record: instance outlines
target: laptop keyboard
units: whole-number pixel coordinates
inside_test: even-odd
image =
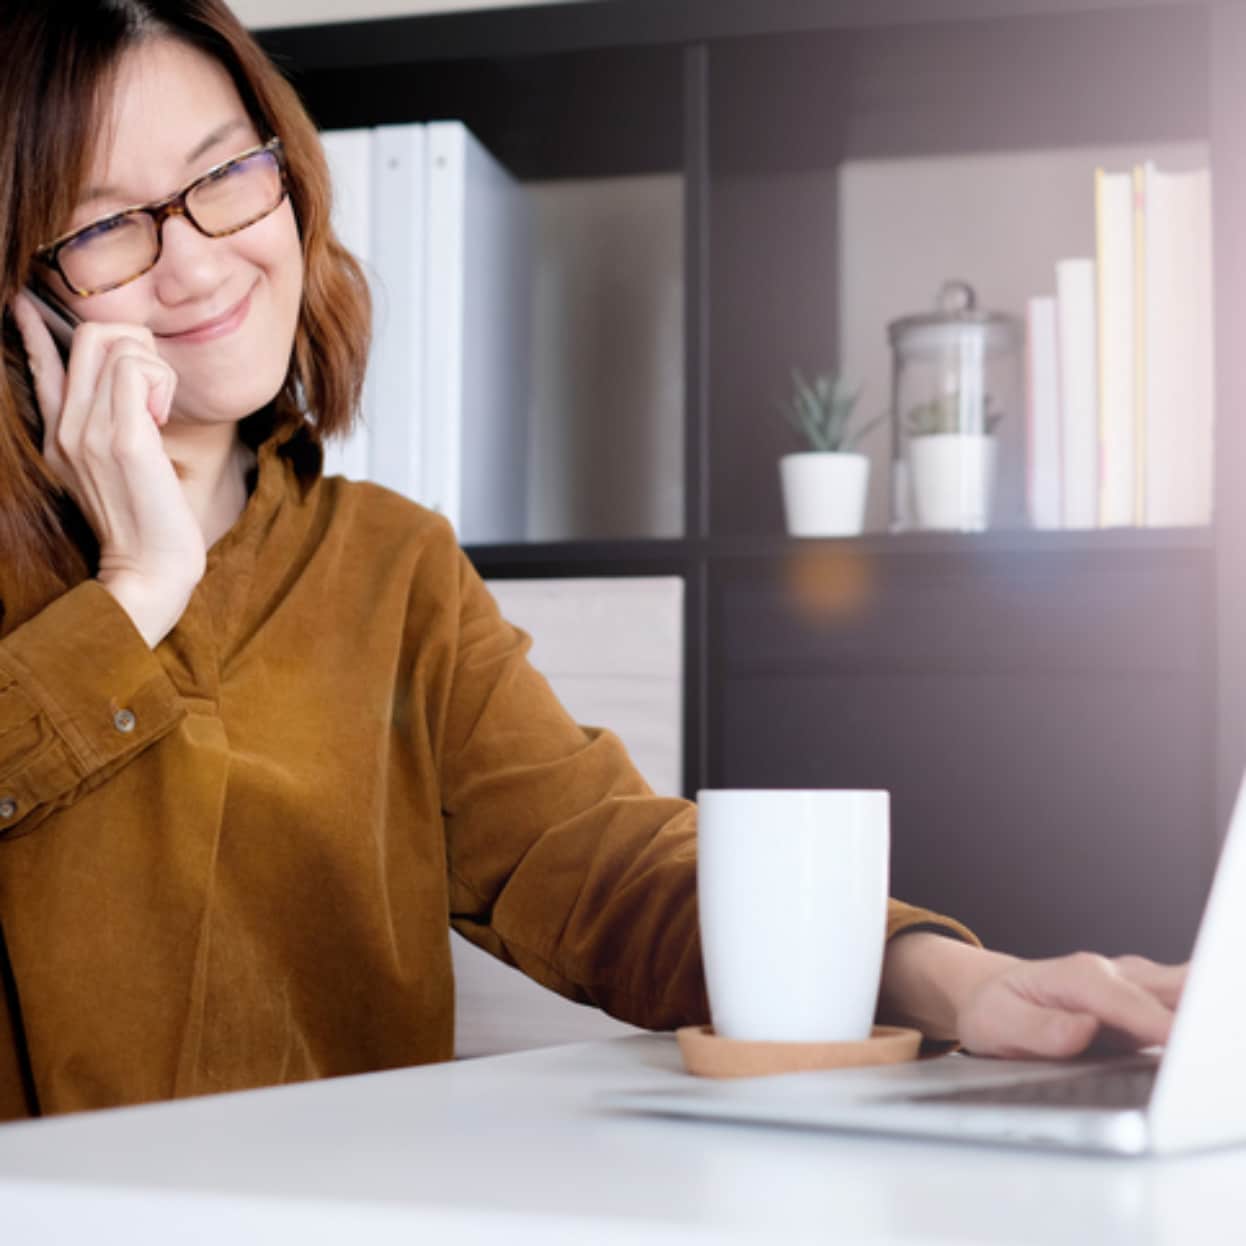
[[[929,1103],[1036,1106],[1102,1109],[1128,1109],[1145,1107],[1149,1101],[1159,1066],[1150,1066],[1087,1070],[1048,1080],[1004,1084],[990,1087],[977,1087],[909,1097],[911,1101]]]

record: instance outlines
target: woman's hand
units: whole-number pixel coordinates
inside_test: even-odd
[[[1086,952],[1055,959],[1016,963],[987,977],[965,997],[960,1007],[957,1026],[960,1041],[967,1050],[979,1054],[1013,1058],[1064,1058],[1080,1055],[1093,1046],[1129,1050],[1166,1043],[1186,974],[1186,966],[1164,966],[1135,955],[1110,959]]]
[[[14,315],[29,359],[45,430],[43,452],[50,467],[77,503],[96,534],[100,547],[99,580],[127,611],[152,648],[178,621],[206,567],[205,539],[163,445],[160,432],[168,420],[178,378],[158,354],[150,331],[140,326],[86,322],[76,329],[67,370],[53,339],[33,303],[20,293],[14,301]]]
[[[1186,974],[1186,966],[1164,966],[1135,955],[1111,959],[1084,952],[1049,960],[1025,961],[924,931],[898,935],[887,947],[880,998],[880,1019],[917,1026],[930,1037],[959,1041],[970,1053],[1009,1058],[1069,1058],[1095,1046],[1131,1049],[1166,1043]]]

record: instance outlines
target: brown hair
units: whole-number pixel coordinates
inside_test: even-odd
[[[304,258],[304,290],[289,372],[279,396],[250,431],[296,425],[315,440],[347,431],[357,412],[370,337],[370,306],[363,272],[330,231],[330,177],[316,129],[294,91],[222,0],[0,0],[0,46],[8,50],[0,83],[0,302],[3,311],[4,368],[0,378],[0,587],[5,629],[94,572],[95,544],[87,524],[48,469],[41,452],[42,428],[22,347],[9,305],[30,278],[32,254],[67,222],[87,174],[99,118],[122,55],[148,37],[177,38],[225,66],[260,134],[280,136],[286,153],[290,196],[300,229]]]

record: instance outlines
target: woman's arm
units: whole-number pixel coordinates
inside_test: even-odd
[[[1165,1043],[1185,976],[1185,966],[1163,966],[1140,957],[1107,958],[1084,952],[1049,960],[1029,961],[979,948],[937,934],[921,931],[897,936],[887,946],[880,992],[879,1017],[885,1022],[915,1026],[930,1038],[957,1041],[976,1054],[1016,1058],[1060,1058],[1078,1055],[1094,1044],[1133,1049]]]

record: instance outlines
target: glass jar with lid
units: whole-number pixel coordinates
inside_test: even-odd
[[[939,291],[934,311],[893,320],[887,327],[892,353],[892,530],[920,529],[984,531],[998,521],[1001,468],[1014,464],[1021,432],[1016,414],[1020,401],[1022,325],[1014,316],[979,309],[973,287],[962,281],[947,281]],[[1018,493],[1020,471],[1008,471],[1007,492]]]

